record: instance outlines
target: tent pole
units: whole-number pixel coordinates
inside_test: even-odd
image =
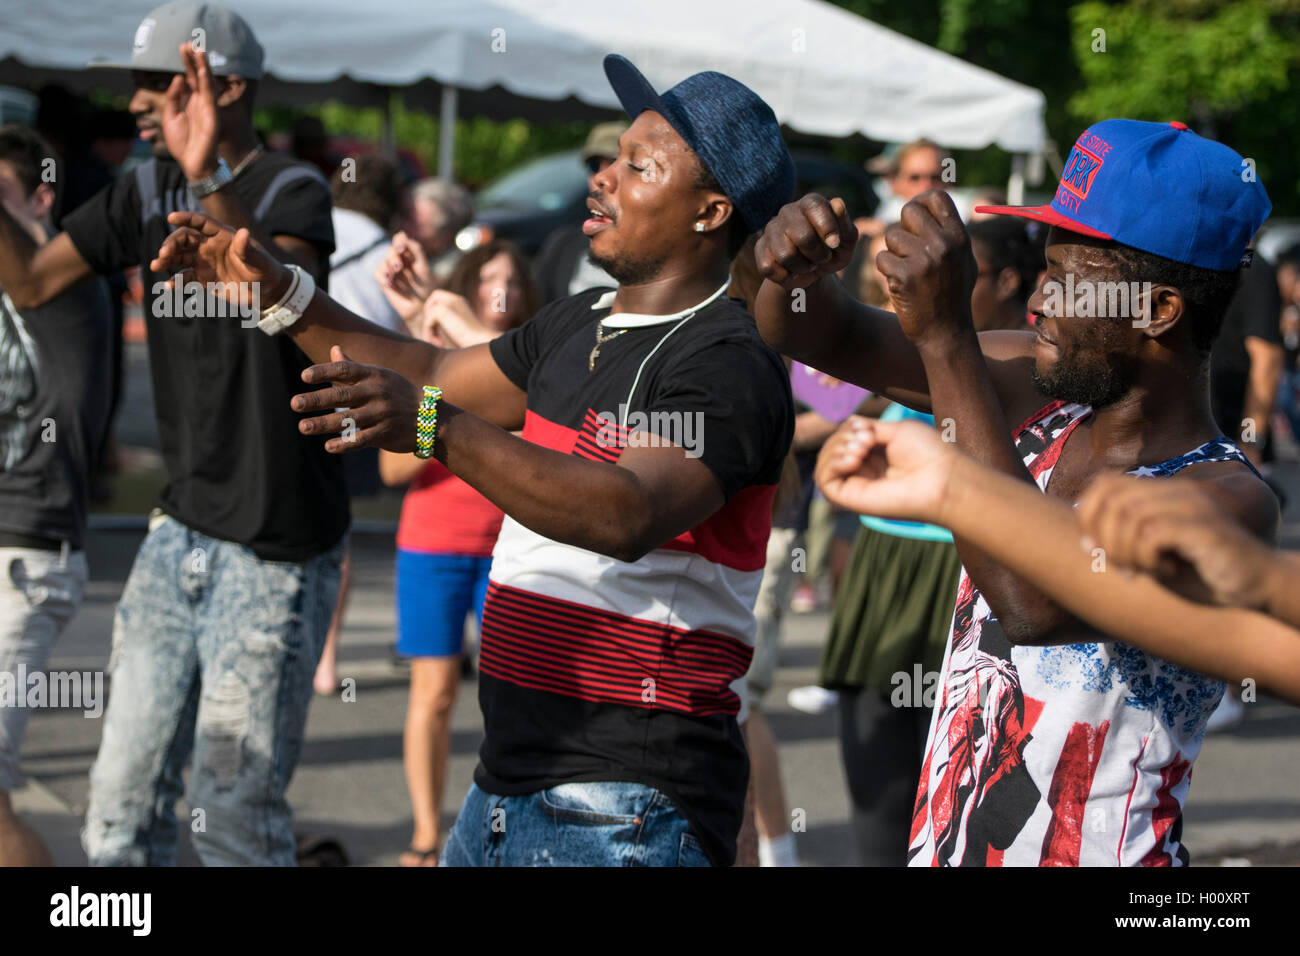
[[[455,130],[457,111],[457,87],[445,83],[441,90],[441,104],[439,132],[438,177],[449,181],[453,179]]]
[[[1018,152],[1012,155],[1012,166],[1007,188],[1007,200],[1009,205],[1020,205],[1024,203],[1024,196],[1026,165],[1026,153]]]
[[[382,149],[384,157],[392,160],[396,160],[396,142],[394,118],[394,99],[399,95],[393,88],[385,88],[383,112]]]

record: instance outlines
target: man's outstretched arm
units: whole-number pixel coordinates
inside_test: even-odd
[[[788,206],[770,223],[756,250],[758,265],[770,279],[761,290],[757,309],[761,332],[777,349],[794,348],[796,358],[914,408],[932,412],[941,431],[979,461],[1022,482],[1032,482],[1013,444],[1010,428],[1044,402],[1033,385],[1030,371],[1032,334],[1011,332],[975,333],[968,303],[976,272],[968,238],[949,196],[932,191],[905,205],[900,223],[886,231],[886,248],[877,259],[898,312],[894,316],[855,302],[830,273],[842,266],[842,247],[851,234],[842,206],[812,195]],[[1087,629],[1054,601],[1002,565],[958,537],[958,549],[974,582],[981,588],[1013,642],[1053,641],[1066,630],[1084,631],[1074,639],[1090,639]]]
[[[858,512],[945,525],[1045,591],[1109,639],[1118,638],[1174,664],[1232,682],[1249,679],[1300,705],[1300,602],[1279,597],[1294,590],[1295,556],[1272,550],[1230,519],[1197,482],[1102,476],[1087,490],[1077,509],[980,465],[916,422],[882,423],[856,419],[847,423],[824,447],[817,466],[817,481],[831,501]]]
[[[629,445],[615,464],[594,461],[535,445],[445,400],[438,404],[434,456],[524,527],[553,540],[631,563],[701,522],[724,505],[723,491],[710,468],[680,447],[659,442],[656,447]],[[336,351],[339,361],[305,370],[304,379],[310,383],[330,381],[331,386],[295,396],[293,410],[316,415],[300,422],[301,433],[325,437],[342,433],[350,420],[357,430],[351,438],[329,437],[324,447],[334,453],[371,445],[398,453],[415,449],[415,423],[422,390],[389,369],[348,362]]]
[[[776,351],[827,373],[917,409],[929,410],[928,388],[920,358],[892,314],[868,306],[852,298],[836,275],[850,263],[859,236],[840,199],[828,200],[814,193],[783,207],[762,233],[754,249],[756,267],[765,279],[755,299],[754,312],[761,335]]]
[[[54,298],[74,283],[91,274],[92,270],[66,233],[60,233],[48,242],[38,245],[33,236],[0,204],[0,286],[20,311],[37,307]]]
[[[930,395],[935,422],[944,435],[978,463],[1027,485],[1034,484],[1013,441],[1012,426],[1046,401],[1033,385],[1028,353],[1005,359],[1001,367],[1020,380],[1022,395],[1008,408],[998,390],[972,321],[970,298],[977,271],[968,236],[949,195],[933,190],[905,205],[899,223],[886,230],[886,246],[877,263],[887,280],[900,322],[919,355],[930,383]],[[1096,639],[1094,632],[1057,602],[974,543],[956,535],[955,542],[971,579],[984,595],[1011,643],[1033,644]],[[1030,336],[1013,333],[1012,343],[1022,348]]]
[[[327,363],[334,359],[334,348],[340,349],[339,357],[392,370],[406,380],[419,385],[436,385],[443,388],[447,401],[512,431],[523,427],[526,395],[501,371],[485,344],[463,349],[444,349],[386,330],[351,312],[318,289],[302,316],[286,332],[315,363]],[[161,274],[189,273],[199,282],[227,285],[227,294],[238,298],[240,284],[257,286],[260,300],[265,306],[278,301],[292,282],[291,271],[252,239],[248,229],[235,230],[202,214],[178,212],[167,217],[176,230],[165,240],[150,268]],[[329,376],[312,379],[304,372],[304,381],[326,382]],[[338,406],[351,406],[351,401],[340,401]]]
[[[780,353],[917,410],[931,411],[931,390],[922,356],[895,314],[865,305],[851,296],[835,274],[848,266],[859,237],[840,200],[809,194],[782,208],[761,234],[754,251],[757,268],[765,278],[753,305],[757,324],[764,339]],[[978,336],[1000,402],[1019,407],[1031,399],[1027,375],[1014,364],[1027,353],[1030,336],[1013,332],[988,332]]]

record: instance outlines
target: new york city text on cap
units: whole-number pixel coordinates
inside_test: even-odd
[[[96,60],[87,65],[94,67],[173,73],[184,73],[184,65],[180,57],[179,46],[192,41],[206,53],[211,72],[215,75],[257,79],[263,76],[264,51],[245,20],[228,8],[213,3],[173,2],[157,7],[142,20],[135,34],[130,61]]]
[[[694,74],[660,95],[628,59],[612,53],[604,59],[605,74],[625,111],[634,120],[646,109],[658,113],[673,127],[717,181],[750,232],[760,231],[793,196],[796,172],[773,111],[757,94],[730,76],[711,71]]]
[[[1226,271],[1238,267],[1252,238],[1272,209],[1263,185],[1256,180],[1253,165],[1226,145],[1201,137],[1180,122],[1160,123],[1115,119],[1096,123],[1078,138],[1066,161],[1055,196],[1049,206],[977,206],[975,212],[1013,215],[1039,220],[1085,235],[1110,240],[1173,260],[1204,268]]]

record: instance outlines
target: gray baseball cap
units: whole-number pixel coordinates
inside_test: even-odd
[[[264,51],[245,20],[228,8],[212,3],[170,2],[156,8],[143,19],[136,31],[130,61],[94,60],[87,65],[93,68],[108,68],[173,73],[185,73],[179,50],[181,43],[192,42],[205,52],[213,75],[257,79],[263,76]]]

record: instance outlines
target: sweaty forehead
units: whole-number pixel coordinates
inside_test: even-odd
[[[668,121],[659,113],[648,110],[640,114],[620,139],[621,144],[630,152],[637,148],[647,151],[662,163],[689,165],[695,164],[695,154]]]
[[[1111,252],[1115,244],[1111,241],[1083,235],[1053,225],[1048,234],[1045,252],[1046,259],[1049,264],[1076,268],[1107,270],[1113,269],[1115,264]]]

